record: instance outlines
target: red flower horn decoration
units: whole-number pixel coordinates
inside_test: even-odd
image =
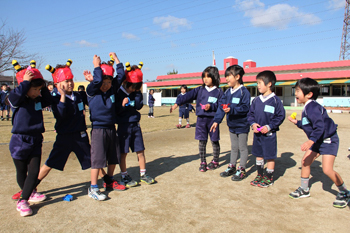
[[[15,59],[14,61],[13,59],[12,63],[17,72],[16,75],[17,82],[19,85],[22,81],[23,83],[23,78],[26,71],[26,70],[30,70],[33,74],[34,75],[32,79],[43,79],[43,77],[39,70],[35,68],[36,63],[33,59],[30,63],[30,66],[27,67],[27,69],[22,68]]]
[[[130,83],[139,83],[143,81],[143,74],[141,70],[143,64],[144,63],[140,62],[139,66],[136,66],[130,67],[130,63],[128,61],[126,64],[126,69],[125,73],[126,77],[126,81]]]
[[[66,80],[70,80],[74,77],[71,71],[70,66],[72,64],[72,60],[70,59],[68,59],[65,66],[57,68],[53,68],[52,66],[48,65],[44,68],[47,70],[51,72],[52,73],[53,81],[55,84]]]
[[[102,70],[103,75],[114,76],[114,69],[112,65],[106,64],[101,64],[101,66],[100,66]]]

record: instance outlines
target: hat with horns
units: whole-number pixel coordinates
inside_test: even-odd
[[[35,79],[43,79],[43,77],[39,70],[37,69],[36,68],[36,63],[33,59],[30,63],[30,64],[31,65],[26,68],[21,67],[17,61],[18,60],[14,60],[13,59],[12,64],[17,72],[16,75],[17,82],[19,85],[22,81],[23,83],[23,78],[26,71],[26,70],[30,70],[33,74],[33,76],[32,80]]]
[[[143,62],[140,62],[138,66],[135,65],[131,67],[129,62],[128,62],[124,65],[126,65],[125,75],[126,77],[126,81],[132,83],[139,83],[143,81],[143,74],[141,70],[142,66],[143,66]]]
[[[52,66],[48,65],[44,68],[47,70],[51,72],[52,74],[53,80],[55,84],[66,80],[70,80],[74,77],[71,71],[70,67],[72,63],[72,59],[68,59],[65,66],[57,68],[53,68]]]

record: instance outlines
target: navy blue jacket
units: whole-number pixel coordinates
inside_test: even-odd
[[[73,92],[74,100],[72,100],[66,96],[65,103],[60,102],[61,96],[59,92],[53,97],[52,109],[54,116],[56,119],[55,129],[58,134],[66,134],[79,132],[87,130],[86,129],[85,115],[83,114],[84,106],[82,98],[79,93],[80,92]]]
[[[285,118],[285,110],[283,106],[282,101],[273,93],[268,96],[264,97],[261,95],[255,98],[252,102],[248,115],[248,119],[249,125],[256,123],[260,125],[261,127],[267,125],[271,128],[270,132],[275,132],[279,130],[279,127],[283,122]]]
[[[7,104],[5,103],[6,97],[9,93],[6,91],[5,93],[2,89],[1,91],[0,94],[0,100],[2,105],[3,105]]]
[[[234,90],[232,94],[232,88],[226,90],[219,102],[219,107],[216,113],[214,118],[214,122],[220,124],[222,121],[226,113],[224,112],[222,104],[229,104],[230,111],[227,115],[226,120],[227,118],[227,124],[231,133],[239,134],[244,133],[248,133],[250,129],[249,126],[247,114],[248,114],[250,106],[250,99],[251,97],[249,91],[242,85]]]
[[[11,132],[15,134],[19,134],[32,135],[34,136],[45,132],[43,120],[42,108],[44,108],[50,105],[52,101],[52,98],[47,88],[43,87],[41,90],[41,96],[37,97],[36,99],[32,99],[27,96],[27,92],[29,91],[30,87],[30,81],[22,81],[20,85],[10,92],[8,99],[11,106],[13,110],[12,121],[13,128]]]
[[[113,79],[112,83],[112,87],[105,93],[100,90],[103,81],[102,72],[102,68],[98,67],[94,69],[94,78],[92,82],[87,86],[87,92],[89,104],[90,112],[90,119],[92,123],[92,128],[115,128],[116,114],[115,104],[116,100],[116,94],[125,78],[124,67],[122,63],[117,63],[117,76]]]
[[[200,86],[188,92],[184,95],[179,95],[177,98],[176,103],[178,106],[182,105],[186,103],[190,103],[194,100],[196,99],[196,116],[214,117],[216,112],[218,108],[218,103],[223,94],[223,91],[219,88],[215,87],[209,92],[206,87]],[[201,107],[209,103],[211,107],[208,111],[206,111]]]
[[[149,94],[148,102],[149,106],[149,107],[153,107],[154,105],[155,98],[154,100],[153,95]]]
[[[116,104],[116,113],[117,111],[116,122],[117,124],[124,123],[139,122],[141,117],[140,113],[137,111],[140,110],[143,106],[143,96],[141,92],[139,91],[133,92],[129,94],[127,93],[125,89],[121,86],[117,93]],[[122,107],[122,103],[125,97],[130,99],[129,104],[130,105]]]
[[[179,111],[183,111],[185,110],[190,111],[194,110],[194,107],[191,105],[193,104],[187,103],[184,104],[179,106]],[[181,95],[181,96],[186,94],[186,93],[184,94],[180,93],[177,98]]]
[[[322,143],[323,140],[330,137],[335,134],[337,130],[337,126],[334,122],[328,115],[326,109],[316,102],[317,101],[312,100],[306,104],[303,110],[302,115],[302,120],[298,120],[297,125],[299,128],[303,129],[307,136],[309,140],[316,142]]]

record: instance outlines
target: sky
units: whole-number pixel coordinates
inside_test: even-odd
[[[26,40],[22,47],[26,52],[39,54],[43,59],[40,70],[46,80],[51,80],[51,73],[45,70],[46,65],[65,64],[68,58],[73,60],[71,67],[75,81],[84,81],[83,70],[93,71],[92,59],[95,54],[100,56],[102,61],[109,61],[109,52],[115,52],[121,62],[134,64],[143,63],[144,82],[153,81],[160,75],[165,75],[174,69],[181,73],[201,72],[208,66],[212,65],[212,53],[215,52],[216,66],[223,71],[223,60],[230,56],[237,58],[239,66],[249,59],[254,60],[258,67],[332,61],[339,60],[340,49],[343,26],[345,0],[206,0],[176,1],[166,0],[130,1],[110,0],[98,1],[84,0],[69,1],[9,0],[0,0],[0,20],[6,23],[6,28],[25,32]],[[4,75],[10,75],[14,72],[8,72]]]

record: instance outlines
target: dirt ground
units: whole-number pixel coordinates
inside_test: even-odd
[[[229,178],[222,178],[218,175],[226,169],[230,155],[230,142],[226,121],[221,124],[221,143],[220,169],[203,173],[199,172],[198,142],[194,138],[195,127],[188,129],[175,129],[178,119],[178,111],[169,115],[169,107],[155,107],[155,119],[147,118],[148,109],[146,105],[142,110],[141,126],[144,132],[148,174],[156,179],[157,183],[152,185],[143,184],[122,192],[114,191],[108,193],[109,199],[102,202],[95,201],[87,196],[87,189],[90,183],[90,170],[82,171],[74,153],[70,157],[63,172],[52,170],[39,186],[37,190],[47,195],[48,199],[42,203],[32,205],[33,216],[22,218],[16,210],[16,202],[11,199],[11,195],[19,191],[15,176],[15,168],[8,149],[11,127],[9,122],[0,122],[1,135],[0,140],[0,179],[1,183],[0,196],[0,232],[179,232],[350,232],[350,208],[336,209],[332,205],[338,190],[322,172],[320,157],[312,164],[311,197],[298,200],[291,199],[287,196],[300,185],[300,161],[303,154],[299,147],[307,139],[303,132],[287,120],[283,124],[278,135],[278,155],[275,172],[275,184],[267,189],[254,187],[249,184],[256,176],[255,159],[250,153],[248,161],[248,177],[241,182],[234,182]],[[330,115],[338,125],[338,132],[340,139],[339,153],[334,168],[343,178],[348,187],[350,187],[348,150],[350,132],[349,114],[331,114]],[[50,113],[44,112],[46,131],[44,137],[42,163],[44,163],[52,147],[55,137],[53,126],[54,119]],[[139,179],[139,169],[136,154],[129,154],[127,160],[128,172],[133,177]],[[73,195],[74,200],[70,202],[63,201],[62,197],[67,194]],[[209,142],[207,147],[208,161],[212,158],[212,148]],[[252,143],[253,133],[250,133],[248,143],[250,152]],[[190,114],[191,126],[195,126],[195,115]],[[120,171],[117,167],[115,178],[120,180]],[[289,116],[293,111],[286,111]],[[103,184],[99,179],[100,188]],[[301,112],[297,111],[300,118]]]

